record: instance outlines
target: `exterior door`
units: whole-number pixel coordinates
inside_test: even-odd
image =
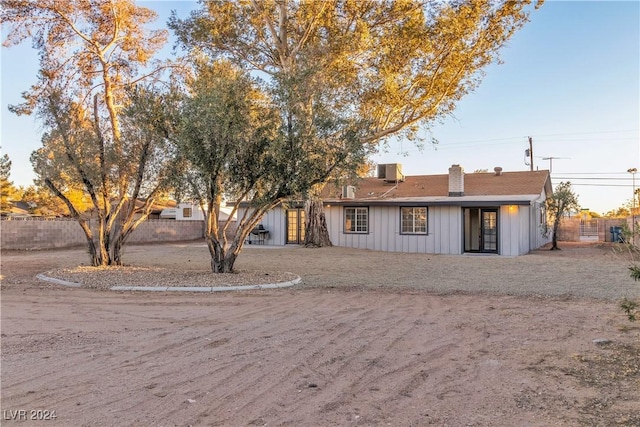
[[[477,252],[498,253],[498,210],[494,208],[490,209],[478,208],[464,208],[464,242],[465,252]]]
[[[498,216],[497,210],[481,210],[482,220],[482,233],[481,231],[482,239],[480,251],[484,252],[497,252],[497,214]]]
[[[286,243],[289,244],[300,244],[304,242],[305,224],[305,212],[303,208],[296,208],[292,209],[287,209],[287,223],[286,230],[287,228]]]

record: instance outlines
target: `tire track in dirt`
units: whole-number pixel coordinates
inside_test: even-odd
[[[258,292],[220,296],[115,294],[82,291],[27,290],[3,292],[2,409],[54,408],[59,418],[46,426],[195,425],[466,425],[551,425],[580,418],[576,404],[567,408],[557,397],[577,383],[528,368],[543,359],[541,366],[564,366],[572,363],[570,348],[590,348],[594,334],[614,335],[607,314],[613,306],[596,303],[529,300],[513,297],[459,296],[440,297],[424,293],[321,290]],[[47,315],[32,315],[22,315],[36,303]],[[574,391],[571,398],[582,399],[581,395]]]

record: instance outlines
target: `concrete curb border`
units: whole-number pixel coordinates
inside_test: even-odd
[[[40,280],[56,284],[62,285],[64,286],[77,288],[82,287],[82,284],[63,280],[49,277],[41,273],[36,275],[36,278]]]
[[[301,282],[301,277],[297,275],[294,279],[286,282],[252,285],[222,286],[215,287],[207,286],[187,286],[183,287],[175,286],[112,286],[108,290],[117,291],[136,291],[159,292],[218,292],[231,291],[254,290],[275,289],[291,287]],[[47,282],[69,287],[78,288],[82,287],[82,284],[49,277],[42,274],[35,275],[37,279]]]

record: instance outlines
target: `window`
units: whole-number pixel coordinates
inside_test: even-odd
[[[401,234],[427,234],[427,207],[401,207]]]
[[[344,233],[368,233],[368,207],[344,207],[345,217],[345,222]]]
[[[192,217],[192,208],[188,207],[184,207],[186,208],[183,208],[183,216],[184,218],[188,218]]]

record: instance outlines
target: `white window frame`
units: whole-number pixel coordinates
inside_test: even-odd
[[[424,207],[416,206],[412,206],[408,207],[400,207],[400,234],[407,235],[424,235],[428,234],[428,208],[423,206]],[[424,223],[422,228],[419,219],[419,214],[421,213],[416,214],[416,210],[424,210]],[[410,222],[405,221],[405,216],[404,214],[405,210],[410,210]],[[408,225],[407,230],[405,230],[405,225]]]
[[[344,207],[344,234],[369,234],[369,207]],[[349,212],[352,212],[351,216]]]

